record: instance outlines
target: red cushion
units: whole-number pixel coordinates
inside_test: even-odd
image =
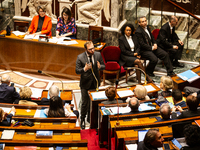
[[[102,56],[105,62],[110,61],[115,61],[119,62],[121,51],[118,47],[114,46],[108,46],[104,48],[102,52]]]
[[[113,71],[111,70],[115,71],[113,70],[119,70],[120,69],[120,65],[116,62],[112,61],[108,61],[110,62],[105,63],[105,70],[108,70]]]
[[[154,29],[152,32],[153,35],[155,39],[156,40],[159,33],[160,29]]]

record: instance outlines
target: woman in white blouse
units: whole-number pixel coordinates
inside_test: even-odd
[[[140,46],[137,40],[137,38],[133,33],[135,30],[134,26],[131,24],[126,24],[122,27],[121,31],[122,35],[119,39],[119,46],[121,50],[120,65],[124,66],[124,65],[128,67],[132,67],[133,66],[138,67],[144,71],[146,71],[145,70],[141,62],[140,57]],[[141,83],[141,71],[137,69],[136,72],[137,77],[138,81],[138,83]],[[151,78],[147,75],[147,79],[149,82],[153,82]]]

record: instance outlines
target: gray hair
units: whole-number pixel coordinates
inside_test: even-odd
[[[161,115],[163,119],[170,119],[171,111],[170,105],[167,103],[163,103],[160,108],[159,110]]]
[[[139,23],[141,18],[147,18],[145,16],[141,16],[139,17],[138,18],[138,23]]]
[[[7,74],[3,74],[5,75],[2,75],[1,80],[2,84],[4,82],[5,83],[6,82],[10,82],[11,81],[11,77]]]
[[[59,94],[59,88],[55,85],[54,85],[49,88],[49,92],[50,98],[54,96],[58,96]]]

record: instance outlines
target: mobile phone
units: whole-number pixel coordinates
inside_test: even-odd
[[[172,141],[172,143],[180,149],[182,148],[182,145],[174,138]]]
[[[170,147],[168,143],[164,143],[163,146],[164,146],[164,150],[170,150]]]

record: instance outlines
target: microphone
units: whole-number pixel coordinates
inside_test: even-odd
[[[145,76],[144,86],[145,85],[147,85],[146,74],[141,68],[133,67],[126,67],[123,69],[127,70],[132,69],[137,69],[141,71],[142,71]]]
[[[115,127],[119,127],[120,126],[119,117],[119,105],[117,95],[117,90],[118,82],[119,82],[116,78],[116,84],[115,91],[115,95],[117,103],[118,110],[117,113],[117,121]]]
[[[95,75],[93,69],[93,67],[91,67],[91,70],[94,77],[97,83],[97,87],[96,90],[98,93],[99,88],[98,87],[98,80]],[[92,64],[91,63],[91,65],[92,65]]]
[[[60,79],[53,76],[40,70],[38,70],[38,73],[43,74],[44,74],[50,77],[55,78],[55,79],[60,81],[62,85],[62,92],[64,92],[63,83]]]

